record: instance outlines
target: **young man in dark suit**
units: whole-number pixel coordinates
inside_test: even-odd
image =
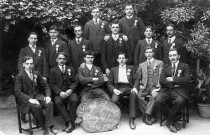
[[[51,88],[54,93],[54,103],[58,110],[61,116],[65,122],[65,125],[63,129],[66,133],[68,133],[72,132],[75,128],[75,123],[74,123],[76,116],[76,111],[78,100],[77,94],[74,92],[77,86],[78,82],[78,80],[75,73],[73,68],[66,65],[67,55],[63,52],[59,52],[57,55],[56,61],[58,65],[53,68],[50,70],[50,74],[49,83]],[[65,106],[65,105],[67,104],[67,110]]]
[[[139,40],[136,46],[134,54],[134,65],[136,69],[138,68],[139,64],[147,60],[146,56],[145,55],[145,49],[147,46],[151,46],[153,48],[154,52],[154,58],[158,60],[162,60],[162,45],[157,41],[152,38],[153,34],[153,28],[150,26],[146,26],[144,33],[144,35],[147,37],[143,40]]]
[[[173,24],[169,24],[168,26],[167,24],[166,31],[168,37],[163,43],[163,60],[164,64],[168,63],[168,64],[170,63],[169,56],[169,50],[173,48],[176,48],[180,53],[180,61],[185,62],[187,61],[187,53],[186,48],[182,45],[184,45],[184,42],[180,39],[175,36],[175,26]]]
[[[103,86],[105,82],[104,83],[103,73],[102,73],[100,68],[94,65],[93,66],[94,56],[94,52],[91,50],[85,52],[84,57],[85,63],[82,64],[78,69],[79,82],[81,85],[79,97],[81,97],[81,101],[84,101],[88,99],[102,98],[103,99],[110,100],[109,96],[106,93],[102,87]]]
[[[189,93],[187,90],[187,85],[190,81],[190,70],[188,65],[180,61],[180,56],[179,51],[175,48],[173,48],[169,50],[169,58],[171,63],[169,64],[165,64],[162,71],[159,82],[162,87],[155,101],[155,108],[160,109],[163,114],[166,118],[167,119],[166,124],[170,131],[176,133],[179,129],[180,131],[180,126],[178,122],[177,121],[177,116],[182,108],[185,102],[189,97]]]
[[[49,86],[38,71],[33,71],[34,67],[33,58],[28,56],[24,56],[22,60],[22,62],[24,69],[16,76],[15,85],[15,92],[18,99],[21,103],[20,107],[22,112],[25,113],[28,111],[29,107],[31,108],[34,114],[38,119],[39,123],[44,131],[43,135],[53,135],[57,134],[57,131],[53,129],[53,104],[51,100],[51,90]],[[45,115],[43,112],[43,107],[45,111]]]
[[[85,24],[83,37],[88,40],[89,40],[93,48],[92,48],[95,54],[95,58],[94,63],[96,66],[102,67],[101,58],[101,51],[104,39],[104,36],[109,33],[110,33],[109,27],[107,22],[100,19],[100,9],[98,7],[94,7],[91,13],[93,19]]]
[[[53,25],[49,27],[49,32],[50,40],[46,43],[45,47],[46,45],[46,53],[47,61],[49,65],[49,67],[50,69],[57,65],[56,60],[56,54],[59,52],[64,52],[68,55],[67,47],[67,43],[58,38],[59,34],[59,28],[57,26]]]
[[[90,42],[82,37],[83,32],[82,27],[83,26],[77,25],[74,28],[74,32],[76,37],[75,38],[75,39],[70,41],[68,45],[68,49],[70,58],[69,57],[72,66],[73,66],[77,73],[78,68],[84,61],[84,52],[91,49],[91,45]]]
[[[21,49],[19,54],[18,63],[18,71],[21,72],[24,68],[23,69],[22,58],[25,56],[29,56],[33,58],[34,66],[34,70],[39,71],[39,72],[43,77],[43,78],[46,82],[49,74],[49,70],[48,65],[46,58],[45,49],[41,47],[37,46],[38,38],[38,37],[37,33],[33,32],[32,31],[29,35],[28,40],[29,44],[28,46]],[[22,113],[21,116],[21,120],[25,123],[27,122],[25,116],[26,115]]]
[[[112,95],[111,101],[112,101],[117,104],[122,97],[126,95],[128,95],[130,98],[130,116],[129,125],[131,129],[135,129],[136,127],[134,120],[136,116],[136,112],[135,108],[137,99],[137,95],[136,95],[138,87],[139,87],[139,81],[136,81],[136,84],[134,79],[134,75],[135,69],[134,71],[134,66],[130,65],[126,65],[127,58],[125,53],[119,53],[118,56],[117,60],[119,64],[119,66],[111,68],[111,70],[108,81],[107,85],[109,90]]]
[[[134,14],[134,9],[132,5],[130,4],[125,6],[125,12],[126,16],[121,19],[120,19],[118,23],[120,24],[120,31],[121,33],[126,35],[128,38],[129,43],[131,47],[131,54],[134,54],[134,52],[136,45],[138,41],[139,40],[143,39],[144,36],[143,33],[145,29],[145,26],[141,18],[140,18],[135,15]]]
[[[125,36],[118,32],[120,31],[119,24],[117,23],[112,23],[110,26],[112,33],[113,34],[107,35],[108,37],[109,38],[105,41],[104,42],[102,50],[102,57],[101,62],[102,60],[103,67],[107,76],[110,74],[110,70],[113,66],[114,67],[118,66],[119,63],[115,60],[118,58],[119,51],[120,52],[126,53],[128,59],[127,64],[130,64],[132,60],[132,58],[129,44]]]
[[[140,85],[138,93],[138,103],[141,108],[140,107],[141,112],[143,110],[142,114],[144,115],[143,120],[144,123],[148,125],[151,125],[157,121],[154,110],[154,106],[156,95],[157,97],[159,90],[160,92],[160,87],[159,80],[162,69],[163,62],[154,58],[155,51],[153,50],[155,49],[150,46],[147,46],[144,53],[147,59],[145,62],[139,64],[139,66],[136,73],[137,73],[138,79],[140,81]],[[148,103],[146,102],[145,97],[147,96],[149,95],[151,96],[148,101]]]

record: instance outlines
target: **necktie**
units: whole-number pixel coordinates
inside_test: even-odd
[[[77,39],[77,44],[81,43],[80,42],[80,39],[78,37]]]
[[[151,68],[151,61],[149,59],[148,63],[148,67]]]
[[[31,70],[29,73],[29,77],[33,82],[33,74]]]
[[[176,76],[175,75],[175,63],[172,63],[172,77]]]
[[[151,44],[151,40],[149,38],[148,43],[149,46]]]
[[[169,38],[168,41],[169,44],[171,44],[171,38]]]
[[[63,65],[62,67],[62,73],[66,72],[65,71],[65,69]]]
[[[54,39],[51,39],[51,44],[54,45],[54,41],[55,43]]]

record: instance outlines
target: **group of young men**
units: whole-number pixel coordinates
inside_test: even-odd
[[[137,128],[134,121],[137,115],[139,109],[142,114],[144,124],[151,125],[157,121],[156,111],[161,110],[167,119],[167,126],[171,132],[176,132],[181,129],[177,120],[177,116],[185,101],[188,97],[186,86],[190,79],[189,68],[187,64],[182,63],[186,58],[186,53],[182,41],[175,36],[175,27],[171,25],[166,26],[166,32],[168,37],[162,44],[152,38],[153,34],[153,29],[150,25],[145,27],[143,21],[138,17],[134,15],[134,10],[132,5],[126,5],[125,10],[126,16],[116,22],[110,24],[100,19],[100,12],[99,8],[94,8],[91,13],[93,19],[85,24],[84,32],[81,25],[74,26],[75,39],[67,43],[59,39],[59,29],[54,25],[49,28],[50,41],[46,43],[46,49],[36,46],[38,39],[36,32],[31,32],[28,37],[29,45],[21,49],[19,54],[18,65],[19,74],[16,76],[15,87],[16,95],[21,102],[22,120],[25,121],[24,115],[28,110],[29,106],[33,111],[34,117],[36,121],[44,130],[44,135],[50,135],[57,134],[57,131],[53,129],[53,103],[66,124],[63,129],[67,134],[71,132],[75,129],[76,114],[76,110],[79,103],[86,100],[96,98],[101,98],[119,104],[122,97],[126,95],[130,97],[130,116],[129,125],[131,129]],[[104,82],[104,75],[108,76],[108,81]],[[106,85],[109,91],[105,91]],[[45,108],[45,113],[42,112]]]

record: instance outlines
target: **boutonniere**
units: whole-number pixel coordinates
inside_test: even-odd
[[[103,30],[105,25],[103,22],[101,25],[101,29]]]
[[[95,73],[95,75],[96,77],[99,72],[96,68]]]
[[[136,27],[138,23],[138,20],[135,20],[134,25],[134,27]]]
[[[175,47],[175,43],[172,43],[171,49]]]
[[[156,41],[155,46],[156,49],[158,45],[158,44]]]
[[[34,81],[36,84],[37,80],[37,76],[38,75],[34,74]]]
[[[128,37],[125,35],[122,36],[123,40],[128,41]]]
[[[84,53],[86,50],[86,46],[84,45],[82,47]]]
[[[182,70],[178,70],[178,74],[177,77],[180,77],[180,75],[182,72]]]
[[[70,75],[71,77],[71,69],[67,69],[69,77]]]
[[[128,69],[127,71],[127,75],[130,76],[131,75],[130,71],[131,73],[131,69]]]
[[[122,38],[119,38],[119,43],[121,47],[122,42]]]
[[[56,54],[58,51],[59,45],[57,43],[56,48]]]
[[[40,58],[42,51],[41,50],[38,50],[38,55]]]
[[[155,63],[154,68],[154,70],[156,70],[158,65],[159,64]]]

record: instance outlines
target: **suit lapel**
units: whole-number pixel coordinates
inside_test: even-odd
[[[23,76],[25,79],[27,83],[25,84],[28,84],[31,89],[33,89],[33,83],[31,79],[29,77],[25,70],[23,70]]]
[[[133,16],[130,21],[130,32],[134,30],[135,28],[136,27],[138,26],[134,26],[135,20],[136,20],[136,16]]]
[[[146,60],[143,64],[143,69],[147,75],[147,62]]]
[[[94,23],[93,20],[91,20],[90,25],[91,28],[95,31],[96,31],[96,34],[99,30],[99,26],[98,28]]]
[[[181,62],[179,60],[179,62],[176,69],[175,73],[175,77],[177,77],[178,73],[178,69],[179,71],[181,67]]]
[[[115,79],[117,84],[118,83],[119,71],[119,67],[118,65],[115,69],[115,73],[114,71],[115,76],[113,77],[115,77],[114,81]]]
[[[132,72],[128,65],[126,65],[126,74],[128,81],[131,86],[133,85],[132,82],[132,77],[131,79],[132,73]],[[127,74],[128,70],[129,68],[130,70],[130,75]]]

